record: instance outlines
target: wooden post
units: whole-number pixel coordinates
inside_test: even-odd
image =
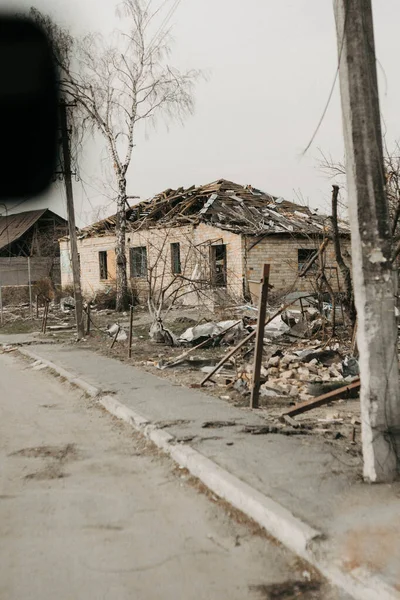
[[[33,320],[33,311],[32,292],[31,272],[30,256],[27,257],[28,272],[28,276],[29,294],[29,299],[30,315]]]
[[[2,292],[2,286],[0,281],[0,315],[1,325],[3,325],[3,309]]]
[[[91,307],[89,301],[87,304],[87,322],[86,331],[86,335],[88,335],[90,334],[91,318]]]
[[[266,311],[269,282],[270,264],[264,264],[263,268],[262,277],[260,284],[261,291],[260,292],[258,318],[257,325],[255,349],[254,363],[253,367],[252,384],[250,403],[250,408],[258,408],[258,404],[260,384],[260,375],[262,360],[264,334]]]
[[[62,137],[63,159],[64,163],[63,168],[65,183],[67,203],[68,220],[72,268],[75,305],[75,312],[77,328],[77,340],[84,338],[84,328],[83,305],[81,288],[79,260],[77,246],[77,234],[76,230],[73,197],[71,165],[70,149],[67,116],[67,108],[64,100],[60,105],[60,116]]]
[[[47,298],[45,302],[45,307],[43,316],[42,327],[42,331],[45,335],[46,334],[47,324],[49,308],[50,301]]]
[[[397,477],[400,461],[400,406],[397,331],[395,313],[394,282],[391,259],[391,238],[388,205],[386,198],[379,102],[371,0],[334,0],[339,56],[339,67],[346,160],[346,169],[352,245],[353,280],[358,323],[357,334],[360,367],[362,439],[365,480],[372,482],[391,482]]]
[[[39,317],[39,296],[40,295],[36,294],[36,319],[40,318]]]
[[[133,306],[130,306],[130,322],[129,329],[128,348],[128,357],[131,358],[132,354],[132,346],[133,326]]]

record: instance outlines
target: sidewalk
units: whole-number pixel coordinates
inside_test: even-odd
[[[262,522],[274,536],[314,564],[336,585],[340,585],[355,597],[364,600],[400,598],[400,484],[371,486],[362,483],[360,461],[315,436],[252,435],[242,432],[244,425],[261,425],[266,423],[260,413],[231,406],[227,403],[198,391],[184,388],[113,359],[98,355],[75,346],[31,345],[28,351],[59,366],[105,393],[112,392],[119,402],[157,427],[151,430],[161,430],[174,458],[186,466],[216,492],[257,520],[262,505],[268,515]],[[215,428],[201,427],[206,421],[233,421],[234,425]],[[172,435],[175,439],[169,440],[164,432]],[[245,484],[236,483],[236,477]]]

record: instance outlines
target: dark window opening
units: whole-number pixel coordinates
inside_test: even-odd
[[[171,243],[171,263],[172,273],[175,274],[181,274],[182,272],[181,262],[180,249],[180,243]]]
[[[215,245],[211,246],[211,274],[212,284],[217,287],[225,287],[227,284],[226,261],[226,247],[225,243],[220,245]]]
[[[107,251],[100,251],[99,254],[99,258],[100,276],[100,280],[107,280],[108,278],[107,254]]]
[[[131,277],[136,278],[142,278],[147,277],[147,251],[146,247],[134,247],[130,249]]]
[[[317,249],[298,249],[298,270],[300,273],[309,262],[317,253]],[[315,272],[318,268],[317,262],[316,260],[310,268],[310,272]]]

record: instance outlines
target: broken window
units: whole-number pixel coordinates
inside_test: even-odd
[[[131,276],[133,278],[142,278],[147,277],[147,248],[144,246],[140,247],[134,247],[130,249],[130,254]]]
[[[314,249],[298,249],[298,270],[300,273],[303,269],[316,254],[317,254],[318,250]],[[311,265],[310,271],[315,272],[318,268],[317,262],[316,260],[312,266]]]
[[[225,287],[227,284],[226,261],[226,244],[221,244],[219,245],[213,245],[210,247],[211,253],[211,277],[212,285],[219,287]]]
[[[174,242],[176,243],[171,243],[171,263],[172,273],[175,274],[181,274],[182,272],[181,264],[180,247],[180,243]]]
[[[107,251],[100,251],[99,254],[99,260],[100,276],[100,280],[107,280],[108,278],[107,256]]]

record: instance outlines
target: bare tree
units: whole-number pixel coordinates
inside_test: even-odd
[[[384,143],[384,161],[386,188],[386,192],[388,200],[391,226],[391,232],[395,242],[400,242],[400,142],[396,141],[392,149],[389,149],[386,143]],[[346,175],[346,170],[344,161],[337,161],[331,156],[320,151],[321,158],[318,162],[319,169],[328,177],[341,187],[345,187]],[[344,204],[340,205],[337,199],[336,207],[346,208]],[[397,253],[400,253],[400,246]]]
[[[193,89],[200,72],[192,71],[181,72],[168,64],[170,42],[168,31],[161,26],[154,32],[159,12],[152,3],[141,0],[124,0],[118,14],[127,25],[126,30],[116,32],[111,42],[99,34],[86,36],[76,46],[76,68],[72,68],[70,63],[60,64],[63,71],[63,88],[81,109],[85,123],[89,123],[104,137],[117,189],[116,251],[117,257],[117,311],[126,308],[128,301],[128,288],[125,241],[126,231],[126,211],[129,206],[127,192],[127,175],[136,141],[139,123],[154,123],[160,118],[182,120],[194,110]]]

